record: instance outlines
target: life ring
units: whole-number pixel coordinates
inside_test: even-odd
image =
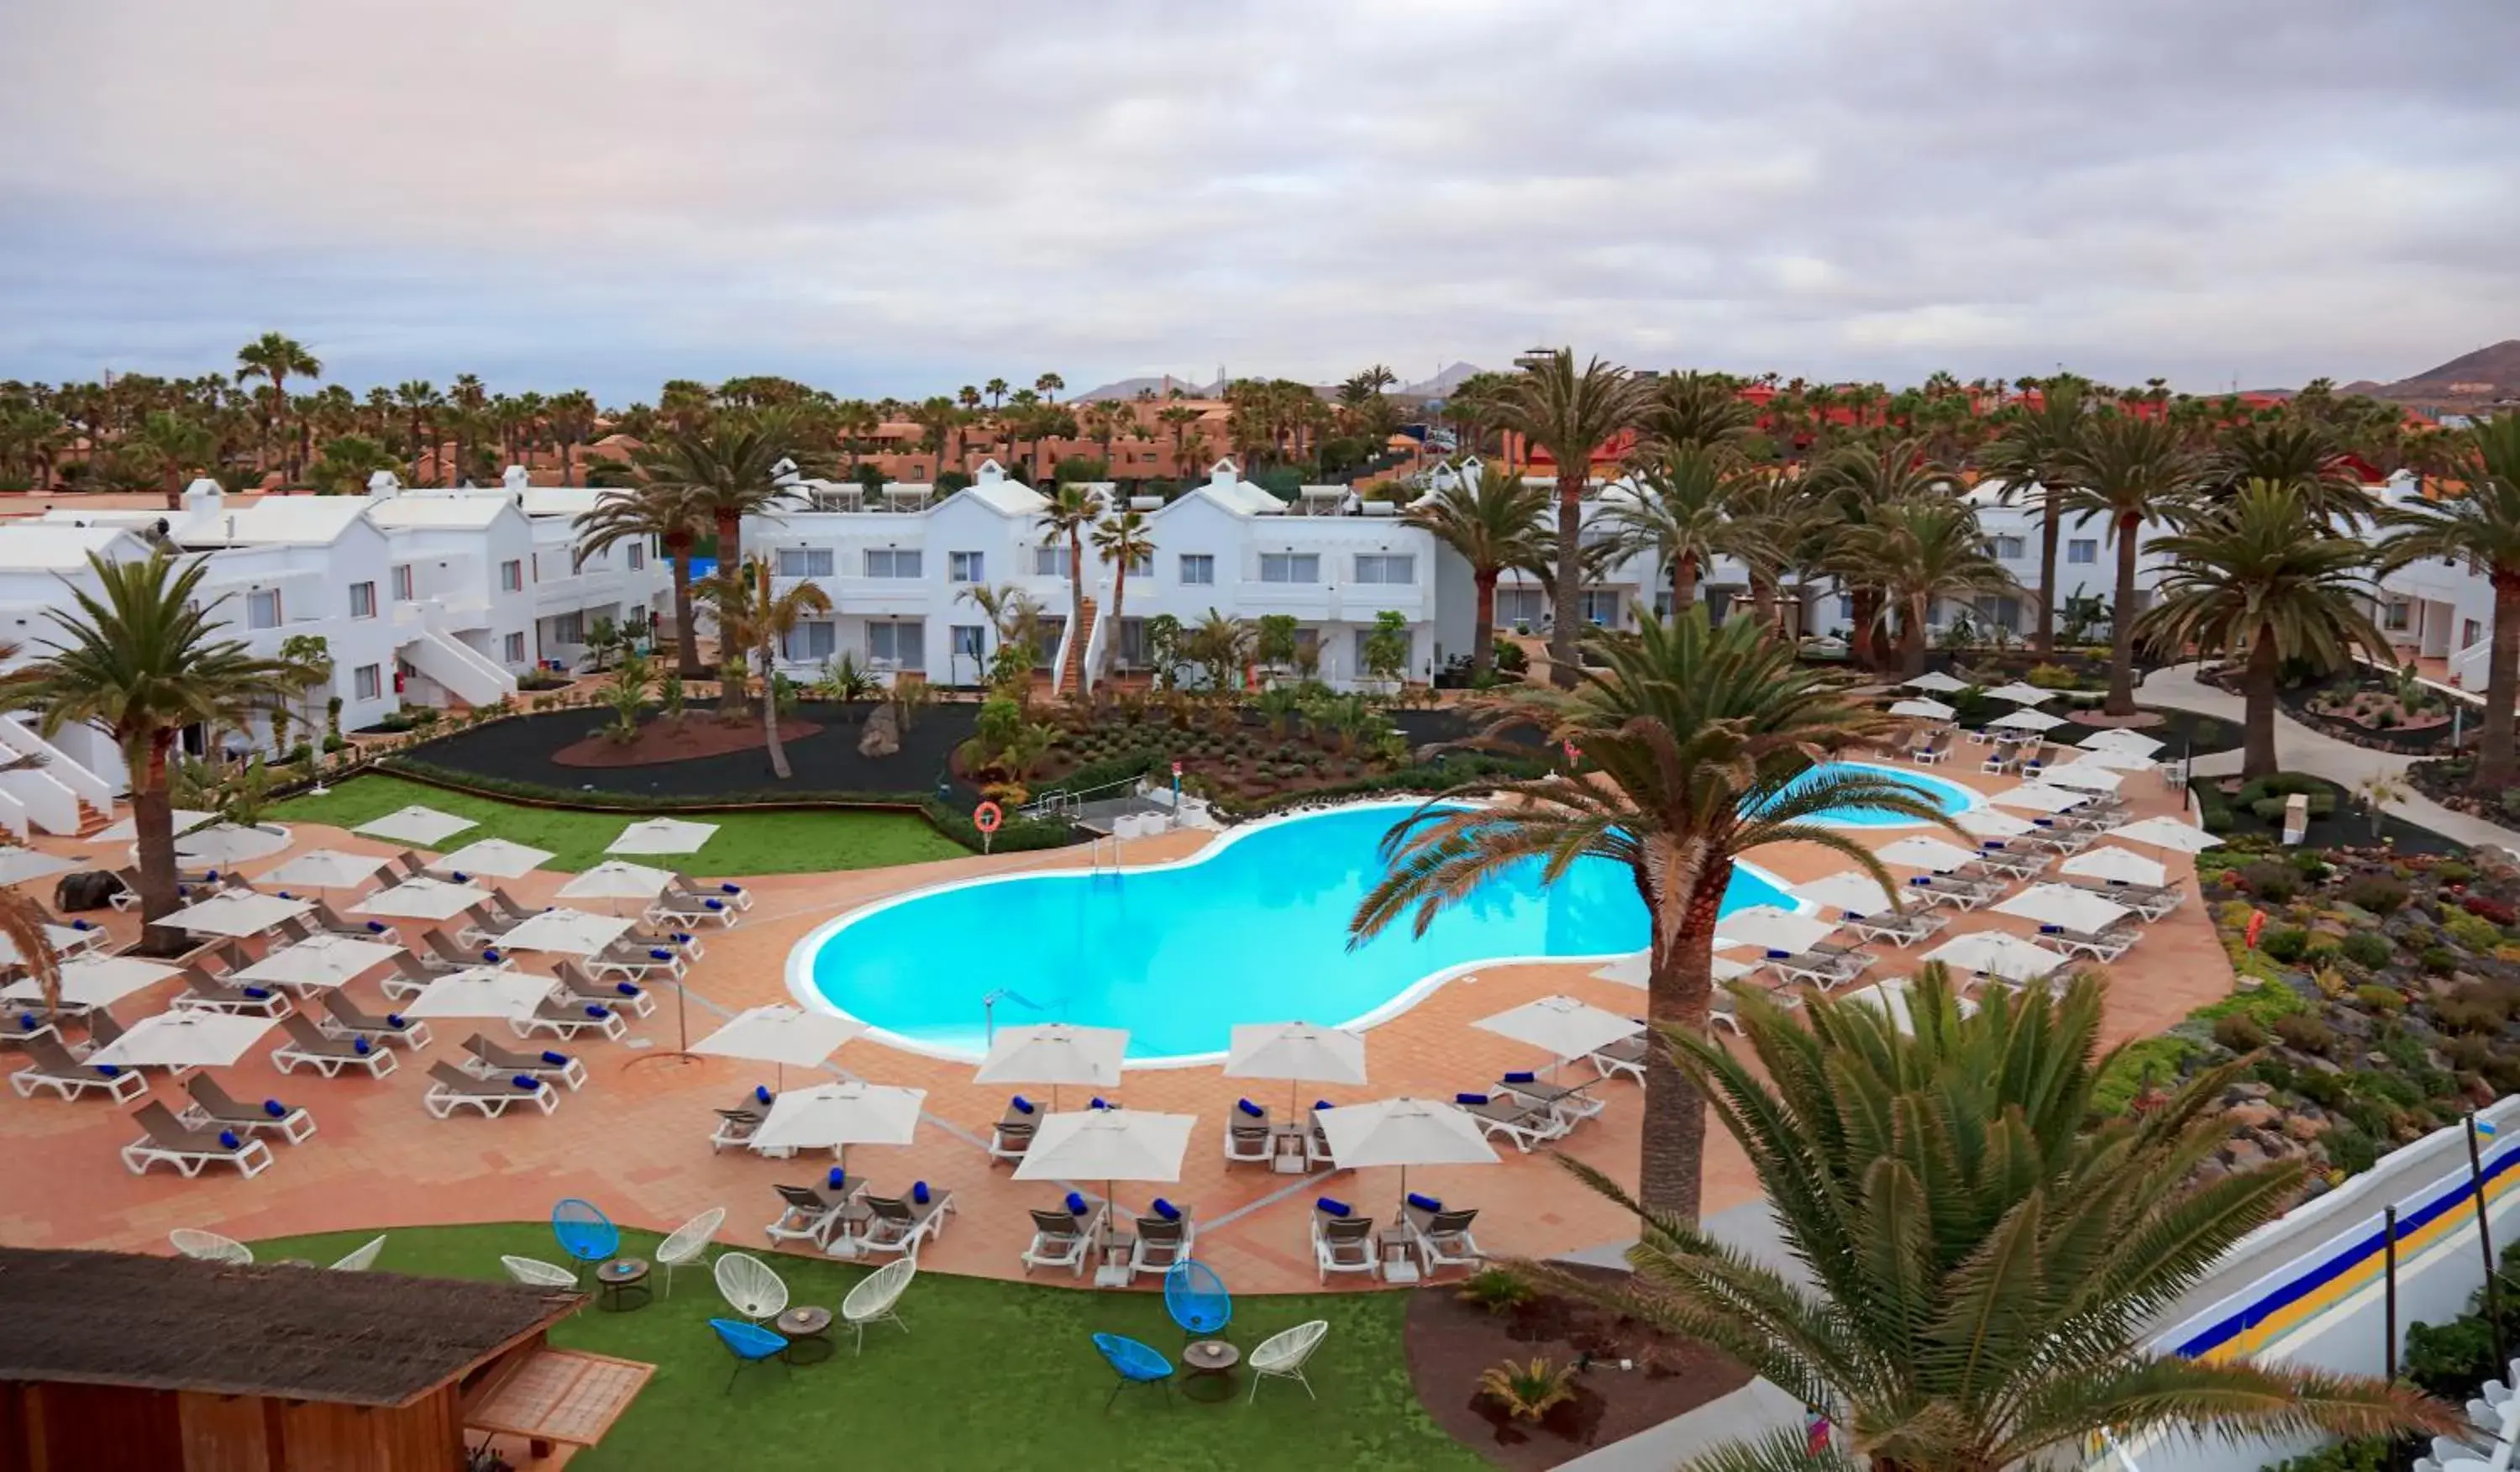
[[[999,804],[993,801],[984,801],[974,809],[973,820],[976,828],[983,834],[994,834],[1001,827],[1003,820],[1003,811]]]

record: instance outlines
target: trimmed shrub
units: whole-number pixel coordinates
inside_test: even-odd
[[[2338,948],[2345,959],[2366,969],[2375,969],[2386,964],[2394,953],[2394,947],[2386,937],[2375,932],[2360,931],[2344,937]]]
[[[2480,955],[2490,955],[2503,941],[2500,927],[2472,913],[2455,910],[2444,914],[2443,930],[2461,946]]]
[[[2387,874],[2364,873],[2348,880],[2340,892],[2340,897],[2346,902],[2376,916],[2384,917],[2402,907],[2408,900],[2409,892],[2405,882]]]
[[[2235,877],[2250,894],[2267,902],[2280,904],[2288,902],[2300,893],[2301,885],[2299,876],[2288,864],[2275,860],[2262,860],[2239,870]]]
[[[2215,1020],[2211,1035],[2218,1044],[2236,1053],[2248,1053],[2264,1046],[2268,1039],[2268,1033],[2255,1019],[2244,1014],[2233,1014]]]
[[[2419,964],[2426,973],[2438,976],[2448,976],[2457,969],[2459,958],[2456,952],[2446,946],[2432,945],[2424,948],[2419,955]]]
[[[2272,1032],[2279,1040],[2296,1051],[2323,1055],[2335,1044],[2335,1033],[2326,1023],[2305,1012],[2276,1017],[2272,1024]]]
[[[2287,966],[2300,961],[2308,948],[2310,938],[2308,931],[2295,927],[2285,927],[2267,931],[2261,938],[2260,948],[2271,958]]]
[[[2406,1004],[2406,996],[2395,988],[2375,983],[2358,987],[2354,993],[2357,1001],[2369,1010],[2391,1016],[2403,1010]]]

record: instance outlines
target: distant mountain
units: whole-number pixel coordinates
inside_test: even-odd
[[[1456,362],[1429,379],[1405,385],[1391,391],[1391,396],[1406,398],[1434,398],[1447,397],[1468,379],[1486,370],[1465,362]]]
[[[2375,390],[2376,396],[2403,401],[2443,402],[2485,402],[2520,396],[2520,339],[2513,338],[2457,357],[2434,368]]]
[[[1192,397],[1214,397],[1222,394],[1222,384],[1201,384],[1170,375],[1127,378],[1069,396],[1069,401],[1078,402],[1136,398],[1142,391],[1150,391],[1158,397],[1168,397],[1173,389],[1180,388]]]

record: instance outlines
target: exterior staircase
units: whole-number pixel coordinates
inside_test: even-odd
[[[1074,627],[1066,631],[1064,649],[1053,690],[1054,698],[1070,696],[1083,690],[1084,665],[1098,620],[1098,609],[1094,598],[1088,597],[1082,600],[1082,616]]]
[[[75,836],[82,839],[91,837],[116,820],[111,810],[101,810],[83,797],[78,800],[79,828]]]

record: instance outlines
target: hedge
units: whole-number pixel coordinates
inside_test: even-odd
[[[1456,753],[1429,762],[1329,786],[1287,792],[1245,804],[1216,799],[1212,805],[1229,817],[1248,818],[1322,802],[1395,793],[1424,794],[1443,791],[1487,777],[1515,781],[1544,774],[1548,768],[1542,762],[1471,753]]]

